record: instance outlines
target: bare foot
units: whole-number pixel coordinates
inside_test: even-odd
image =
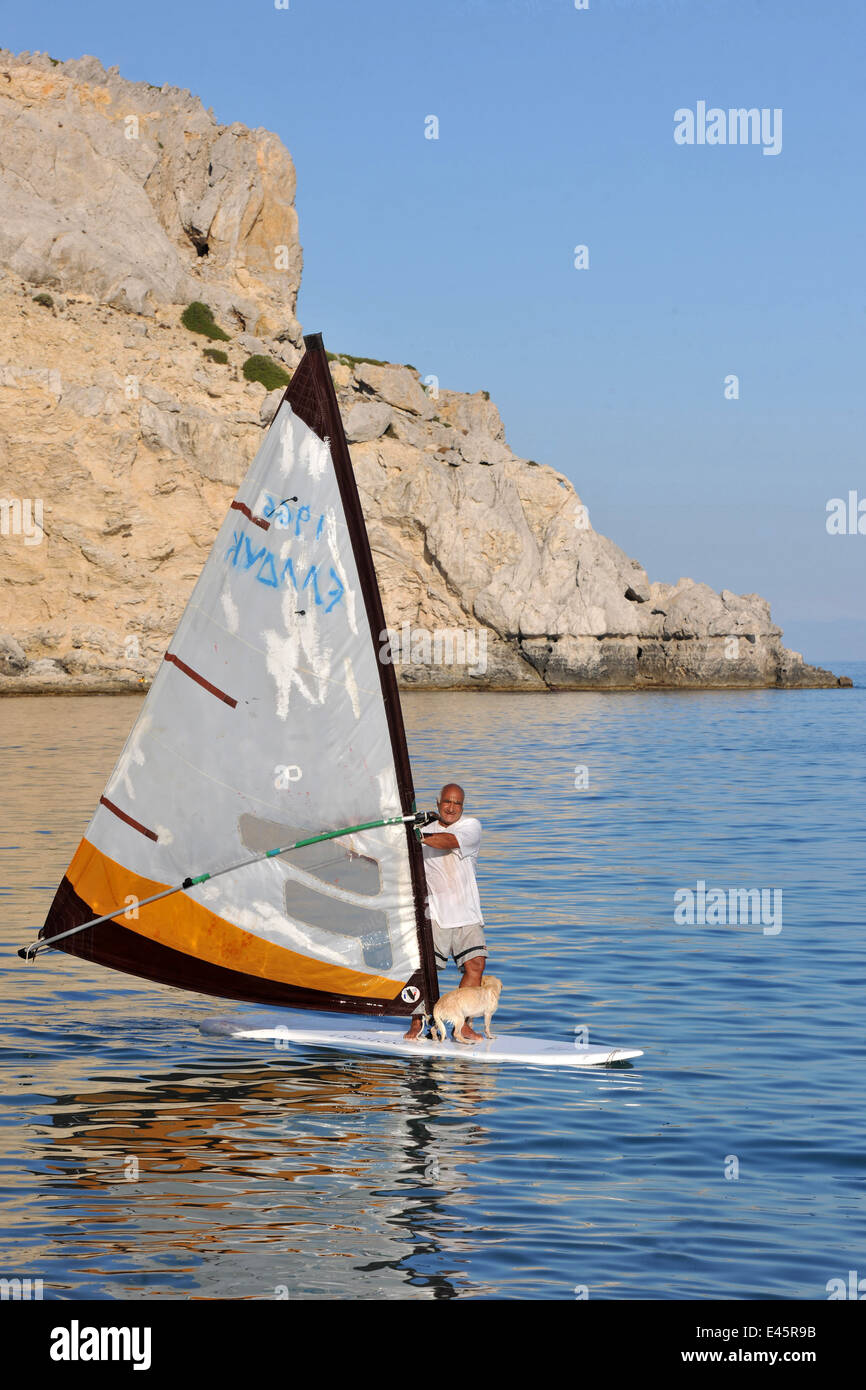
[[[404,1036],[404,1040],[410,1041],[414,1041],[418,1039],[422,1032],[422,1021],[418,1018],[413,1019],[408,1032]]]
[[[482,1035],[477,1032],[472,1028],[471,1024],[467,1021],[465,1022],[461,1031],[461,1037],[470,1041],[478,1041],[482,1040]]]

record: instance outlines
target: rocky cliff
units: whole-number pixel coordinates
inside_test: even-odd
[[[222,518],[281,396],[253,377],[254,356],[291,371],[302,351],[295,310],[301,270],[292,159],[274,134],[216,122],[188,92],[127,82],[92,58],[58,64],[46,56],[0,54],[0,691],[141,689],[156,670]],[[492,401],[423,384],[414,368],[343,357],[332,361],[401,681],[414,687],[549,688],[837,685],[838,679],[784,648],[765,601],[681,579],[675,586],[651,583],[641,565],[596,531],[570,481],[553,469],[513,455]],[[193,301],[207,304],[223,337],[213,340],[183,325],[183,312]]]

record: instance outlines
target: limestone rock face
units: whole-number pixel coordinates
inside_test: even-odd
[[[294,308],[300,274],[291,159],[274,135],[216,123],[188,93],[127,82],[89,58],[68,63],[2,53],[0,62],[0,692],[141,690],[159,666],[225,513],[283,396],[242,375],[250,355],[270,356],[293,368],[301,356]],[[675,585],[652,583],[639,563],[591,527],[586,509],[565,475],[512,454],[498,410],[485,394],[426,389],[410,366],[334,359],[332,374],[349,440],[389,630],[382,634],[403,687],[519,690],[841,684],[783,648],[766,601],[682,579]],[[211,305],[230,337],[217,348],[181,325],[181,310],[194,297]],[[274,269],[276,245],[287,247],[286,269]]]
[[[30,283],[71,293],[81,292],[118,309],[149,316],[160,305],[203,300],[232,327],[283,335],[297,346],[301,336],[295,313],[302,261],[294,203],[295,173],[291,158],[275,134],[238,125],[221,126],[188,91],[125,81],[114,68],[106,72],[94,57],[54,64],[47,56],[0,52],[0,263]]]
[[[28,664],[27,656],[24,650],[16,639],[6,634],[0,634],[0,674],[14,676],[26,671]]]
[[[442,389],[438,395],[436,409],[439,418],[466,434],[480,436],[505,445],[505,430],[496,406],[483,391],[470,395]]]
[[[361,386],[391,405],[427,420],[434,415],[433,406],[420,385],[416,375],[406,367],[374,365],[362,362],[355,367],[354,380]]]
[[[385,432],[392,420],[392,411],[390,406],[384,402],[364,401],[354,405],[349,412],[345,424],[347,438],[350,443],[367,441],[378,438]]]

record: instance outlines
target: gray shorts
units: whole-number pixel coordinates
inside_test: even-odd
[[[454,928],[440,928],[436,922],[431,922],[432,933],[437,970],[444,968],[447,964],[449,957],[453,957],[456,964],[461,970],[468,961],[478,957],[488,958],[488,954],[483,924]]]
[[[438,972],[446,967],[449,957],[453,957],[457,965],[461,970],[468,961],[480,957],[487,959],[488,955],[483,925],[479,925],[448,929],[439,927],[436,921],[431,922],[436,967]],[[423,1002],[414,1010],[414,1014],[424,1014]]]

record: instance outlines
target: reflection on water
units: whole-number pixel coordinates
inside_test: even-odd
[[[205,1037],[198,1023],[232,1006],[135,981],[57,952],[27,967],[14,953],[37,929],[138,709],[137,697],[0,701],[3,760],[2,890],[5,1089],[2,1110],[2,1274],[41,1277],[50,1298],[343,1298],[570,1297],[584,1284],[592,1297],[824,1297],[826,1280],[855,1267],[863,1245],[861,1124],[864,860],[862,690],[855,691],[543,696],[416,695],[404,701],[420,805],[430,804],[442,781],[458,779],[486,830],[479,875],[493,960],[506,985],[495,1028],[569,1040],[584,1026],[592,1040],[645,1047],[634,1068],[558,1072],[426,1059],[376,1058]],[[672,893],[697,881],[783,890],[783,932],[675,927]],[[729,1156],[738,1156],[740,1178],[725,1178]],[[577,767],[587,767],[588,786],[575,786]]]
[[[474,1193],[497,1134],[488,1118],[503,1101],[501,1073],[435,1062],[407,1067],[393,1060],[352,1063],[309,1054],[302,1063],[275,1059],[229,1062],[218,1076],[205,1064],[162,1069],[149,1080],[122,1085],[98,1074],[79,1092],[56,1092],[36,1127],[29,1169],[40,1178],[43,1201],[26,1219],[30,1241],[40,1246],[38,1263],[47,1284],[61,1292],[60,1268],[80,1298],[97,1292],[124,1299],[159,1292],[177,1297],[204,1288],[208,1297],[336,1296],[401,1297],[411,1289],[427,1297],[452,1298],[466,1287],[466,1255],[472,1248]],[[159,1252],[156,1281],[139,1252]]]
[[[110,1275],[107,1287],[113,1297],[133,1297],[149,1281],[130,1255],[135,1246],[170,1243],[172,1258],[159,1277],[168,1292],[206,1286],[210,1297],[275,1298],[284,1287],[292,1295],[342,1296],[345,1265],[376,1276],[363,1296],[399,1296],[403,1286],[418,1281],[431,1297],[455,1297],[455,1265],[444,1207],[465,1181],[454,1154],[467,1166],[485,1139],[484,1112],[496,1093],[490,1076],[463,1074],[450,1078],[446,1099],[434,1067],[400,1068],[367,1064],[355,1074],[341,1062],[253,1064],[234,1061],[218,1078],[204,1065],[166,1071],[134,1086],[92,1085],[85,1091],[54,1096],[48,1126],[34,1146],[35,1170],[43,1174],[52,1222],[67,1228],[59,1237],[63,1261],[89,1273],[94,1247]],[[237,1260],[259,1244],[268,1251],[264,1269],[251,1268],[245,1285],[238,1286]],[[445,1147],[435,1125],[447,1106],[449,1141]]]

